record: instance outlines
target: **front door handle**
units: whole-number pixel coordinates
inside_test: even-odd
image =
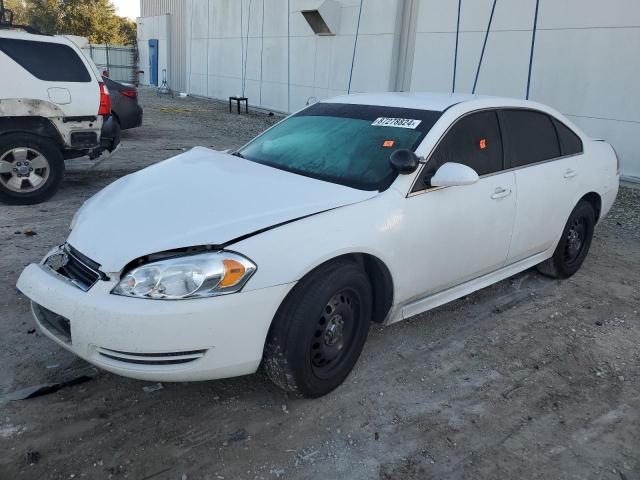
[[[507,197],[508,196],[512,193],[512,190],[507,188],[502,187],[498,187],[495,191],[491,196],[491,198],[495,200]]]
[[[569,179],[574,177],[578,175],[577,174],[576,170],[572,169],[567,169],[564,175],[565,180],[566,179]]]

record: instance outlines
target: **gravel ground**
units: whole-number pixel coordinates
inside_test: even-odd
[[[88,161],[70,162],[61,192],[49,203],[28,207],[0,207],[0,273],[0,363],[0,479],[273,479],[277,478],[422,479],[640,479],[640,189],[622,188],[612,213],[598,226],[590,253],[581,271],[567,281],[553,281],[530,270],[433,311],[389,327],[373,326],[360,362],[342,387],[320,400],[305,400],[281,392],[260,374],[228,380],[185,384],[163,384],[164,388],[94,370],[34,331],[27,301],[13,287],[24,265],[40,259],[52,245],[64,241],[72,215],[84,199],[117,178],[199,144],[220,149],[236,147],[278,119],[262,113],[243,115],[229,114],[225,104],[195,99],[156,98],[150,91],[142,91],[145,120],[141,128],[124,133],[122,149],[97,166]],[[11,392],[33,385],[66,380],[87,374],[89,380],[30,400],[7,401]]]

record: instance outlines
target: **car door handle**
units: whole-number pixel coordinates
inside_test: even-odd
[[[576,170],[572,169],[567,169],[564,175],[565,180],[566,179],[569,179],[574,177],[578,175],[577,174]]]
[[[502,187],[498,187],[495,191],[491,196],[491,198],[495,200],[507,197],[508,196],[512,193],[512,190],[507,188],[508,189],[506,189]]]

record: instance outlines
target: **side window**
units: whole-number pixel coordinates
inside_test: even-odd
[[[7,38],[0,38],[0,50],[38,79],[46,81],[75,82],[91,82],[91,76],[76,52],[69,46],[63,44]]]
[[[554,125],[550,117],[542,112],[527,110],[503,110],[504,127],[506,134],[508,149],[508,159],[510,167],[518,167],[555,158],[561,156],[560,146]]]
[[[554,119],[553,120],[559,139],[562,156],[578,154],[583,152],[583,145],[581,139],[569,128],[558,120]]]
[[[496,111],[481,111],[464,117],[456,122],[440,142],[429,159],[424,171],[423,176],[414,186],[413,191],[420,191],[427,187],[430,179],[439,167],[448,162],[454,162],[463,164],[472,168],[480,175],[484,175],[497,172],[503,169],[503,153],[501,135]]]

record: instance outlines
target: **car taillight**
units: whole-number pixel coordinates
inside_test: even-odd
[[[100,94],[100,102],[99,106],[98,115],[111,115],[111,104],[109,92],[106,86],[103,82],[99,82]]]
[[[137,90],[131,89],[129,90],[121,90],[120,93],[122,95],[131,98],[137,98]]]

